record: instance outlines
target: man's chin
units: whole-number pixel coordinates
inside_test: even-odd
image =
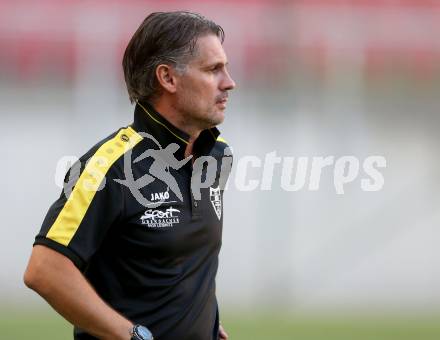
[[[220,110],[217,108],[217,109],[212,111],[208,114],[203,116],[203,117],[200,121],[204,126],[205,129],[214,127],[224,122],[225,117],[224,110]]]
[[[213,116],[213,121],[214,125],[218,125],[222,123],[224,121],[225,117],[224,110],[222,110],[217,112],[216,113],[214,117]]]

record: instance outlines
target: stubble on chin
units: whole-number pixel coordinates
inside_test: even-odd
[[[206,118],[206,122],[210,125],[209,127],[211,128],[223,123],[224,119],[225,119],[224,110],[220,110],[216,109],[217,110],[213,110]]]

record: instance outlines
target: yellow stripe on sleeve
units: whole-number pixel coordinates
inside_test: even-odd
[[[67,246],[73,238],[87,211],[106,174],[115,161],[121,157],[126,152],[131,149],[143,139],[135,130],[130,127],[120,130],[117,135],[99,147],[95,154],[90,159],[75,185],[73,190],[54,223],[49,230],[46,237],[60,244]]]

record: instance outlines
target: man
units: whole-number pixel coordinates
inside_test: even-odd
[[[215,290],[215,283],[222,232],[222,183],[221,172],[231,164],[227,146],[218,136],[220,132],[214,127],[223,121],[228,94],[236,85],[227,72],[227,60],[222,44],[224,37],[223,28],[197,14],[186,12],[150,14],[134,34],[125,52],[123,66],[130,100],[136,103],[134,122],[131,126],[120,129],[93,147],[67,173],[63,193],[51,207],[37,236],[24,278],[26,285],[41,295],[56,310],[75,326],[74,339],[150,339],[150,333],[158,340],[185,340],[228,339],[227,334],[220,325]],[[206,184],[212,174],[211,183]]]

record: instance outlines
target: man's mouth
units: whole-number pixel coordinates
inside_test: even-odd
[[[227,98],[223,98],[225,99],[218,100],[216,104],[217,104],[219,108],[223,110],[226,109]]]
[[[216,103],[221,105],[226,106],[227,100],[228,102],[228,97],[226,96],[222,96],[222,97],[216,100]]]

